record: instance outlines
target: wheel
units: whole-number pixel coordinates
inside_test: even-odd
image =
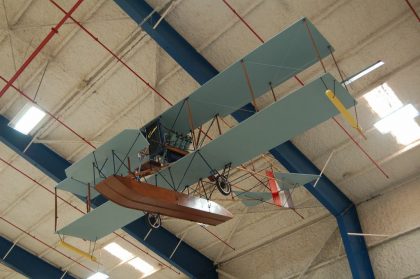
[[[161,225],[161,219],[160,214],[152,213],[148,213],[147,219],[150,226],[154,229],[156,229],[160,227]]]
[[[216,185],[218,189],[223,195],[227,196],[231,194],[231,185],[226,177],[222,175],[216,177]]]

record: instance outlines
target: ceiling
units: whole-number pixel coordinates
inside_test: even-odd
[[[262,38],[268,39],[303,16],[308,17],[336,49],[334,54],[343,73],[348,77],[380,59],[385,65],[349,86],[350,93],[358,99],[357,111],[359,121],[368,139],[364,140],[355,132],[349,131],[389,176],[388,180],[331,119],[293,139],[294,144],[321,170],[333,150],[333,156],[324,173],[355,203],[360,203],[404,182],[417,177],[420,170],[420,140],[406,146],[398,144],[393,136],[380,134],[373,125],[379,118],[363,98],[363,94],[386,81],[405,105],[411,103],[420,110],[420,78],[420,34],[418,23],[403,1],[357,0],[280,1],[270,0],[248,1],[230,0],[230,4],[238,11]],[[76,25],[68,20],[14,84],[41,105],[94,145],[99,145],[125,128],[138,128],[168,108],[167,104]],[[163,226],[215,262],[227,262],[275,239],[306,229],[316,222],[325,222],[325,241],[335,231],[336,225],[329,213],[304,189],[296,189],[292,196],[303,219],[292,210],[277,210],[268,204],[247,210],[240,202],[216,196],[215,199],[234,213],[234,219],[222,225],[206,228],[214,234],[191,222],[165,218]],[[98,269],[97,265],[59,246],[57,237],[54,233],[54,198],[48,190],[53,190],[55,182],[4,145],[0,143],[0,157],[39,182],[35,183],[6,164],[0,163],[0,216],[49,245],[49,247],[0,219],[0,234],[49,262],[83,279]],[[200,86],[133,21],[111,0],[92,0],[83,2],[73,15],[88,29],[171,102],[176,102]],[[259,45],[258,40],[222,1],[177,0],[164,18],[217,69],[221,71]],[[63,14],[47,0],[4,0],[0,5],[0,76],[9,79],[55,24],[62,18]],[[99,249],[106,244],[115,241],[160,269],[149,278],[184,278],[175,268],[159,267],[161,259],[121,230],[115,234],[98,241],[96,250],[102,264],[99,269],[109,273],[112,278],[138,278],[142,275],[128,265],[118,265],[118,260]],[[46,119],[33,135],[35,142],[43,143],[71,162],[77,161],[93,149],[54,119]],[[27,101],[10,88],[0,100],[0,113],[9,119],[13,118]],[[59,201],[59,227],[80,216],[79,212],[63,201]],[[301,258],[314,247],[301,239],[290,244],[286,249],[299,252]],[[259,171],[269,166],[268,160],[281,170],[283,168],[267,155],[247,164]],[[279,98],[300,86],[294,79],[274,89]],[[306,83],[323,71],[318,64],[298,75]],[[69,193],[59,193],[64,200],[83,210],[85,205]],[[0,278],[22,278],[4,266],[0,266]],[[324,62],[329,72],[339,78],[333,59],[327,58]],[[237,184],[243,188],[249,188],[256,184],[255,178],[249,177]],[[258,106],[265,106],[274,100],[268,95],[257,100]],[[73,245],[88,250],[88,242],[68,239]],[[147,1],[153,7],[159,10],[167,1]],[[70,9],[74,1],[56,1],[66,10]],[[63,255],[75,257],[80,264],[74,263]],[[416,8],[420,9],[420,1],[412,1]],[[225,240],[229,246],[219,241],[213,234]],[[227,116],[226,122],[234,126],[234,121]],[[233,178],[245,173],[236,170]],[[141,250],[148,251],[154,258],[147,255]]]

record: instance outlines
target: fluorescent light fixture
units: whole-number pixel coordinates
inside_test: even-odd
[[[136,257],[128,262],[128,264],[129,264],[139,271],[143,273],[145,275],[149,275],[156,271],[154,267],[150,264],[143,260],[138,257]]]
[[[112,242],[104,247],[105,250],[114,256],[118,258],[123,261],[127,261],[134,258],[134,255],[114,242]]]
[[[420,138],[420,129],[419,125],[415,122],[415,118],[420,114],[412,104],[408,104],[385,117],[373,125],[383,134],[391,133],[397,138],[398,143],[406,145]]]
[[[404,106],[390,86],[386,82],[367,93],[363,96],[373,110],[382,118],[388,115]]]
[[[378,68],[385,64],[384,63],[383,61],[379,61],[370,66],[358,73],[349,78],[343,82],[345,86],[357,80],[373,71]]]
[[[35,106],[30,104],[26,104],[23,108],[10,123],[9,125],[16,130],[26,135],[32,131],[46,115],[46,113],[37,107]]]
[[[109,278],[109,276],[103,273],[99,272],[96,273],[87,278],[88,279],[105,279]]]

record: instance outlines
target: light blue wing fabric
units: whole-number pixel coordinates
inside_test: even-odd
[[[98,240],[105,236],[143,216],[145,214],[141,211],[131,209],[120,206],[110,201],[108,201],[75,221],[66,226],[58,231],[59,234],[62,234],[76,237],[87,240],[94,241]]]

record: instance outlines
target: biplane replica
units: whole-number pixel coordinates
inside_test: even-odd
[[[213,192],[217,189],[222,195],[230,195],[232,191],[229,175],[232,169],[312,128],[355,105],[355,101],[345,88],[330,75],[326,73],[297,90],[265,107],[219,136],[204,143],[204,138],[209,139],[208,131],[213,123],[251,103],[274,87],[281,84],[328,55],[334,50],[309,20],[304,17],[232,65],[140,129],[125,130],[65,170],[67,178],[57,185],[57,189],[67,191],[86,199],[88,213],[55,232],[61,235],[67,235],[91,241],[95,241],[147,214],[151,227],[159,227],[161,215],[212,225],[216,225],[230,220],[233,216],[229,211],[211,200]],[[283,181],[280,186],[274,183],[269,193],[246,192],[238,195],[249,196],[255,201],[272,199],[278,204],[279,195],[289,187],[304,184],[317,179],[319,175],[271,173],[271,183],[275,180]],[[109,200],[90,211],[91,201],[101,195]],[[195,183],[202,186],[201,195],[189,190]],[[206,132],[201,128],[210,122]]]

